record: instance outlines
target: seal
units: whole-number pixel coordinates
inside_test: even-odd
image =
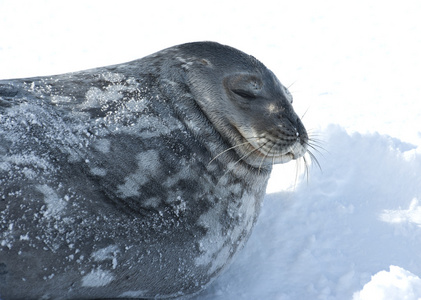
[[[62,75],[0,81],[0,299],[15,299],[170,298],[185,297],[200,292],[226,267],[248,238],[257,218],[273,164],[300,158],[307,152],[308,137],[304,126],[292,108],[292,97],[271,71],[253,57],[233,48],[211,42],[197,42],[172,47],[132,62]]]

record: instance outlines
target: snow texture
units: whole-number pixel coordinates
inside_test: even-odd
[[[420,295],[419,284],[409,272],[421,275],[421,229],[420,225],[421,207],[418,201],[421,191],[421,154],[418,147],[409,145],[385,135],[375,134],[349,134],[339,126],[332,125],[323,132],[325,139],[324,146],[328,149],[319,160],[323,171],[312,168],[309,178],[298,183],[293,189],[267,195],[259,220],[246,247],[233,264],[214,284],[197,299],[259,299],[263,293],[267,299],[351,299],[354,293],[364,288],[359,299],[384,299],[380,298],[364,298],[375,289],[384,289],[384,293],[398,285],[396,295]],[[391,264],[403,268],[398,272],[392,268],[390,275],[370,277],[382,270],[387,270]],[[401,284],[409,287],[400,287],[394,276],[401,278]]]
[[[85,287],[100,287],[105,286],[110,283],[113,279],[113,274],[109,271],[99,269],[97,270],[93,270],[82,278],[82,286]]]
[[[216,0],[203,9],[188,1],[151,2],[148,7],[142,2],[124,2],[120,5],[92,1],[87,4],[62,1],[29,1],[24,6],[17,2],[0,2],[0,78],[27,77],[69,72],[132,60],[172,45],[198,40],[214,40],[231,45],[255,56],[269,67],[287,87],[291,84],[295,110],[304,115],[303,122],[316,139],[321,139],[322,153],[317,155],[323,171],[312,165],[309,178],[297,177],[295,162],[277,167],[274,171],[259,221],[248,243],[228,270],[196,299],[275,299],[279,300],[322,299],[340,300],[347,299],[421,299],[421,133],[419,125],[421,118],[421,24],[419,20],[421,5],[418,0],[400,2],[368,0],[348,1],[284,1],[269,3],[244,2],[238,3]],[[28,157],[13,157],[13,161],[0,166],[5,170],[12,164],[34,161],[37,168],[49,168],[43,161]],[[8,245],[13,228],[0,233],[0,243]],[[99,270],[96,277],[98,284],[112,278]],[[105,140],[97,147],[106,153],[109,146]],[[141,296],[143,291],[134,291],[121,296]],[[103,257],[118,258],[118,254],[110,251]],[[101,95],[97,95],[91,101],[101,101]],[[69,99],[55,99],[62,102]]]
[[[354,294],[353,300],[370,300],[374,299],[379,300],[400,300],[404,299],[409,300],[419,300],[421,293],[421,279],[413,274],[399,267],[394,266],[390,266],[390,271],[381,271],[374,275],[369,283],[367,283],[361,291]]]

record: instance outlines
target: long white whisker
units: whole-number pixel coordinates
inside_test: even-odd
[[[251,144],[247,141],[246,142],[236,145],[225,150],[218,154],[213,158],[211,160],[208,164],[208,166],[216,159],[220,156],[229,151],[238,147],[240,147],[247,144]],[[256,139],[259,137],[247,137],[246,139],[248,140],[252,139]]]
[[[233,164],[232,167],[228,167],[228,169],[221,177],[218,181],[218,184],[220,180],[230,171],[242,160],[250,155],[256,151],[260,150],[266,143],[265,144],[259,147],[260,148],[255,148],[254,150],[250,151],[244,155]]]
[[[313,162],[314,159],[314,161],[320,170],[322,171],[322,170],[321,166],[316,157],[312,152],[308,151],[306,152],[308,152],[310,157]]]
[[[268,152],[262,159],[259,165],[258,172],[259,175],[260,173],[260,172],[263,162],[268,156],[271,152],[273,148],[275,145],[275,143],[274,143]],[[267,142],[263,145],[260,147],[258,148],[260,148],[266,145],[269,141]],[[272,161],[274,161],[274,155],[272,158]]]
[[[231,147],[223,151],[214,157],[208,164],[208,166],[216,159],[220,156],[229,151],[236,148],[244,145],[249,144],[249,142],[245,142],[243,143],[242,143],[238,145]]]
[[[307,184],[308,184],[309,174],[309,170],[307,161],[304,155],[303,158],[305,169],[305,175],[307,180]]]

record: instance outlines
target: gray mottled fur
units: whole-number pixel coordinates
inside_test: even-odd
[[[235,49],[214,43],[203,42],[176,46],[138,60],[123,64],[56,76],[0,81],[0,299],[42,299],[143,298],[173,298],[197,293],[219,274],[246,241],[257,218],[274,158],[259,155],[247,144],[219,155],[226,150],[247,140],[233,129],[254,126],[264,137],[265,127],[284,128],[282,118],[289,120],[292,137],[271,148],[298,149],[293,143],[300,145],[299,153],[290,154],[293,159],[305,153],[306,133],[294,112],[283,88],[271,72],[255,59]],[[241,76],[254,73],[267,87],[256,87],[266,100],[271,93],[278,112],[276,116],[259,115],[259,102],[235,98],[226,91],[238,81],[226,79],[228,73],[240,77],[238,85],[247,90],[248,81]]]

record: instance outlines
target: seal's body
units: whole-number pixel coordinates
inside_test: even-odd
[[[307,135],[301,122],[292,110],[290,95],[273,74],[254,58],[232,48],[209,42],[180,45],[128,63],[58,76],[0,81],[0,299],[41,298],[49,299],[128,298],[169,298],[197,293],[219,273],[245,243],[257,218],[272,164],[298,158],[306,152]]]

